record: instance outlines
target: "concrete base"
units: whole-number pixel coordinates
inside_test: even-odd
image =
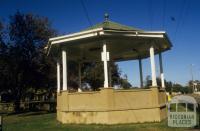
[[[87,92],[75,93],[61,92],[61,94],[58,94],[57,111],[57,120],[63,123],[91,124],[119,124],[132,123],[155,122],[159,122],[167,117],[166,106],[166,99],[165,92],[161,92],[156,88],[147,89],[125,90],[115,90],[112,88],[105,88],[98,92]]]

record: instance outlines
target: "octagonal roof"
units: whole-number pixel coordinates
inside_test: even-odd
[[[155,52],[156,54],[171,49],[172,45],[167,35],[164,31],[146,31],[132,27],[127,26],[114,22],[110,21],[106,19],[106,20],[99,24],[97,24],[77,33],[74,33],[58,37],[50,38],[47,46],[46,47],[48,55],[61,56],[61,49],[66,49],[68,54],[68,59],[76,61],[101,61],[101,57],[102,47],[103,44],[107,44],[107,49],[110,53],[110,60],[116,61],[131,60],[142,58],[146,58],[149,57],[149,48],[154,45]]]
[[[82,31],[85,31],[93,29],[101,28],[107,30],[105,29],[110,30],[108,29],[113,30],[130,31],[142,31],[142,30],[132,27],[120,24],[112,21],[107,20],[103,21],[105,22],[99,23],[84,30]]]

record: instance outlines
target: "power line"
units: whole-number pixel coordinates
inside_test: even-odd
[[[182,14],[182,23],[180,23],[180,26],[181,26],[181,24],[182,24],[183,27],[185,22],[185,17],[187,16],[188,13],[189,7],[190,6],[190,1],[187,2],[187,4],[185,3],[186,4],[186,7],[185,7],[185,12]],[[180,29],[179,29],[179,33],[180,33]],[[181,28],[182,29],[182,28]],[[177,30],[178,30],[178,29]],[[177,31],[178,32],[178,31]]]
[[[186,6],[185,15],[184,14],[185,18],[188,14],[188,12],[190,5],[190,1],[188,1],[186,5],[188,6]],[[185,21],[183,21],[182,23],[183,25]],[[183,18],[183,20],[184,20],[184,19]]]
[[[175,42],[177,34],[180,24],[181,24],[181,20],[183,17],[185,4],[186,2],[186,0],[184,0],[183,3],[183,5],[180,11],[178,23],[177,21],[177,24],[175,31],[174,40]]]
[[[150,30],[152,30],[153,17],[152,19],[153,15],[152,10],[152,0],[149,0],[149,17],[150,23],[149,21],[150,25]]]
[[[165,23],[166,11],[166,0],[163,0],[163,16],[162,27],[163,31],[165,27]]]
[[[85,14],[90,26],[92,26],[92,22],[91,21],[86,7],[83,0],[79,0],[81,1],[81,4],[84,10]]]

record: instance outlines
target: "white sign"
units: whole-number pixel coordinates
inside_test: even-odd
[[[101,60],[104,61],[104,60],[109,61],[110,60],[109,53],[109,52],[104,53],[106,52],[101,52]]]
[[[189,96],[180,95],[172,98],[172,99],[168,105],[168,126],[173,127],[193,127],[197,125],[196,111],[197,103],[195,99],[193,97]],[[173,105],[175,106],[172,106]]]

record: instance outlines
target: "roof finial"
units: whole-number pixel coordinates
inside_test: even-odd
[[[109,17],[109,14],[107,13],[104,14],[105,21],[108,21]]]

